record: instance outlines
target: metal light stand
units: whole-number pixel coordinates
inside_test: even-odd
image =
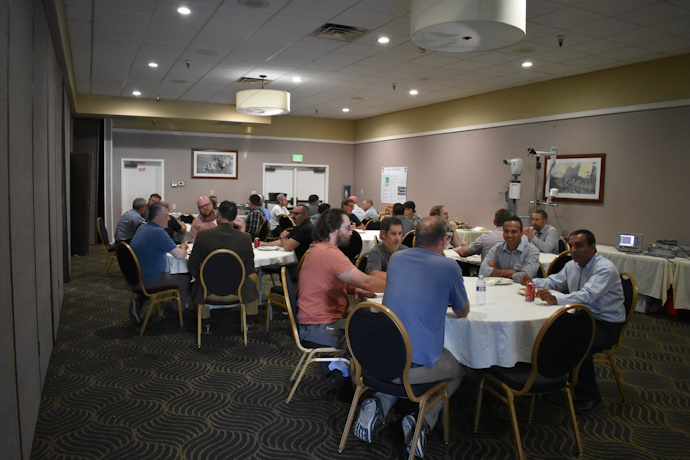
[[[541,151],[536,151],[532,148],[528,148],[528,156],[535,155],[536,159],[535,185],[534,194],[534,200],[529,202],[534,205],[534,212],[538,210],[540,205],[553,206],[558,206],[558,204],[552,202],[550,193],[546,201],[539,200],[540,171],[542,166],[541,156],[552,157],[555,162],[559,150],[554,145],[549,152]],[[528,216],[531,220],[531,216]]]

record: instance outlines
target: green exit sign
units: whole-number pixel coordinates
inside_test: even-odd
[[[292,161],[298,163],[304,162],[303,161],[303,155],[301,154],[293,154],[292,157]]]

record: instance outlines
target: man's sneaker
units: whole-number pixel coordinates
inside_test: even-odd
[[[141,324],[141,319],[139,315],[139,307],[138,303],[136,299],[134,299],[131,303],[129,310],[129,320],[133,323]]]
[[[383,423],[383,416],[379,401],[375,398],[368,398],[362,402],[360,409],[359,416],[354,426],[353,430],[355,435],[362,440],[368,443],[372,443],[372,434],[374,429],[378,423]]]
[[[415,417],[411,414],[405,416],[402,421],[402,425],[404,436],[404,440],[406,447],[406,451],[409,453],[411,449],[412,438],[413,438],[416,425]],[[423,458],[424,456],[424,451],[426,436],[429,430],[423,426],[418,439],[415,453],[416,457]]]

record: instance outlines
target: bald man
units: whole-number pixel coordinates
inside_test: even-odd
[[[193,220],[188,240],[189,244],[194,242],[199,231],[210,228],[214,228],[217,224],[216,220],[217,216],[216,211],[213,206],[213,203],[208,196],[201,196],[197,201],[197,205],[200,215]]]

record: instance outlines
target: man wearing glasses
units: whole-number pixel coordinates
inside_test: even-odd
[[[214,228],[217,224],[216,220],[217,218],[217,213],[213,206],[213,202],[206,196],[201,196],[197,201],[197,206],[200,214],[192,223],[192,224],[188,240],[189,244],[194,242],[199,231],[210,228]]]
[[[284,230],[280,235],[279,239],[269,242],[261,242],[260,246],[276,246],[281,247],[288,251],[294,250],[298,261],[308,249],[312,241],[312,236],[313,226],[309,218],[309,211],[306,205],[300,204],[295,207],[291,213],[291,218],[296,226],[291,230]]]

